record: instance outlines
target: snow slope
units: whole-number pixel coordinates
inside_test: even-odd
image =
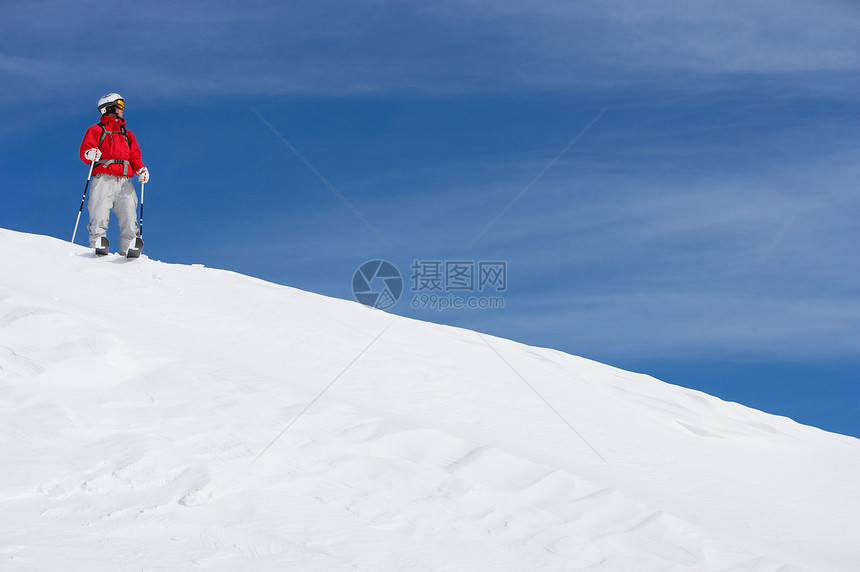
[[[95,260],[89,250],[54,239],[0,230],[0,569],[5,570],[649,570],[857,570],[860,559],[860,442],[592,361],[463,330],[415,321],[224,271],[112,256]]]

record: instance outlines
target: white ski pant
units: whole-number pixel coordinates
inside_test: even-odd
[[[120,226],[120,253],[125,253],[138,233],[137,212],[137,196],[133,185],[128,177],[119,177],[103,174],[99,174],[92,177],[88,205],[90,220],[88,226],[90,247],[94,247],[98,239],[106,234],[108,227],[111,209],[117,218]]]

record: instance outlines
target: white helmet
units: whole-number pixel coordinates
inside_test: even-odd
[[[124,99],[119,93],[109,93],[98,100],[98,110],[100,114],[104,114],[107,112],[107,108],[113,106],[123,109],[124,107]]]

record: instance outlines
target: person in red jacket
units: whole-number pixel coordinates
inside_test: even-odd
[[[125,255],[138,233],[137,210],[138,199],[130,178],[136,174],[141,184],[149,181],[149,174],[141,159],[141,152],[135,136],[125,128],[124,111],[124,99],[117,92],[102,96],[98,103],[98,110],[102,114],[99,122],[86,131],[80,149],[80,159],[88,164],[94,163],[88,205],[90,220],[88,226],[90,247],[97,248],[106,244],[106,235],[111,209],[117,217],[120,227],[120,254]]]

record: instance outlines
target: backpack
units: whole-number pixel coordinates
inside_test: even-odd
[[[120,132],[108,132],[107,129],[103,123],[99,122],[98,125],[101,127],[102,131],[101,135],[100,135],[97,147],[100,148],[101,144],[102,144],[108,133],[121,134],[125,137],[128,143],[129,149],[131,149],[131,143],[130,138],[126,129],[124,125],[120,126]]]
[[[116,133],[121,134],[126,138],[130,151],[131,149],[131,144],[130,137],[124,125],[120,125],[120,132],[109,132],[103,123],[99,122],[98,124],[102,130],[97,147],[100,148],[108,133]],[[126,168],[131,171],[131,166],[130,161],[118,159],[108,159],[106,160],[100,160],[95,163],[96,166],[104,166],[116,163],[123,164],[123,174],[125,175],[127,171]]]

